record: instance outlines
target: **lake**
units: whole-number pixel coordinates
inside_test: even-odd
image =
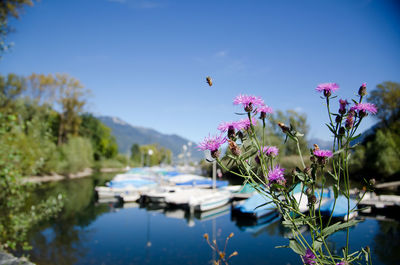
[[[237,251],[239,255],[232,258],[228,264],[301,264],[300,258],[289,249],[274,247],[287,244],[287,232],[280,224],[279,216],[258,224],[252,224],[232,218],[229,205],[213,212],[193,215],[180,209],[165,210],[161,207],[140,205],[136,203],[121,205],[110,203],[99,203],[95,201],[94,186],[102,184],[114,175],[100,174],[91,177],[43,184],[33,196],[36,201],[51,195],[64,194],[67,198],[64,210],[58,217],[43,223],[33,229],[28,236],[34,249],[24,254],[29,254],[32,261],[39,264],[211,264],[215,255],[202,236],[209,233],[211,239],[215,238],[222,249],[226,238],[232,231],[235,236],[228,241],[227,254]],[[400,264],[400,226],[398,220],[381,221],[371,218],[358,217],[364,220],[351,230],[351,247],[355,250],[368,245],[372,249],[373,264]],[[346,232],[338,232],[329,242],[340,252],[345,243]]]

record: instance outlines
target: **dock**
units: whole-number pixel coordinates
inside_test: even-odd
[[[366,193],[363,198],[358,205],[363,206],[369,206],[377,208],[394,207],[400,207],[400,196],[396,195],[376,195],[375,193],[371,192],[370,193]]]

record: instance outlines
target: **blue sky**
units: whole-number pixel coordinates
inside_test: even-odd
[[[311,126],[310,136],[329,140],[328,131],[323,124],[328,120],[323,101],[315,91],[317,84],[325,82],[336,82],[340,85],[339,98],[351,98],[363,81],[370,90],[383,81],[400,81],[400,9],[397,1],[360,0],[347,1],[187,1],[95,0],[42,0],[30,8],[26,8],[20,20],[13,20],[12,24],[16,30],[7,40],[14,42],[13,50],[4,56],[0,64],[0,73],[5,74],[11,72],[26,75],[33,73],[67,73],[80,80],[83,85],[92,91],[87,110],[96,114],[116,116],[134,125],[154,128],[164,133],[175,133],[198,142],[209,133],[215,133],[219,122],[236,119],[235,113],[242,109],[232,105],[233,98],[240,93],[254,94],[263,97],[267,104],[277,110],[294,109],[305,113]],[[215,80],[211,88],[206,84],[205,77],[209,75]],[[376,121],[370,117],[362,129],[372,125]]]

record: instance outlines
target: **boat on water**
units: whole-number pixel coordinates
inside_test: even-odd
[[[332,215],[333,218],[338,218],[346,220],[348,219],[352,219],[358,215],[356,210],[355,212],[354,209],[356,209],[356,202],[352,199],[350,199],[350,211],[348,215],[348,202],[347,198],[343,195],[339,195],[336,201],[335,207],[333,207],[334,205],[334,199],[333,197],[323,205],[322,204],[320,208],[321,214],[328,217]]]
[[[171,186],[167,185],[168,186],[160,186],[142,193],[141,195],[143,199],[143,201],[146,201],[152,203],[164,203],[166,202],[165,198],[171,194],[178,193],[182,190],[182,187],[175,186]]]
[[[203,212],[218,208],[225,205],[229,203],[231,199],[231,192],[222,190],[212,189],[213,190],[208,190],[208,192],[200,194],[199,196],[191,196],[188,203],[189,208],[194,210],[195,211]]]
[[[256,193],[246,200],[238,203],[234,207],[233,205],[232,214],[247,217],[258,219],[267,215],[271,214],[277,210],[271,199],[259,193]]]
[[[106,186],[99,186],[94,188],[97,194],[98,198],[109,198],[121,196],[119,197],[125,197],[127,201],[134,201],[140,198],[140,193],[153,187],[157,186],[157,182],[148,179],[136,178],[125,179],[113,180],[107,183],[106,182]],[[134,197],[138,197],[135,200]]]

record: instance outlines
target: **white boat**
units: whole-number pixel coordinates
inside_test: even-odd
[[[191,196],[188,204],[190,208],[191,209],[202,212],[211,210],[222,206],[228,204],[231,198],[231,193],[228,191],[213,190],[209,190],[209,192],[201,194],[197,196]]]
[[[157,203],[166,203],[165,198],[171,194],[179,192],[179,191],[183,189],[176,186],[161,186],[154,189],[152,189],[146,192],[143,192],[142,195],[144,197],[150,202]]]
[[[167,194],[165,197],[165,202],[171,205],[180,206],[188,206],[189,202],[190,201],[192,197],[197,197],[206,194],[210,193],[211,190],[207,189],[195,188],[186,188],[173,193]]]

